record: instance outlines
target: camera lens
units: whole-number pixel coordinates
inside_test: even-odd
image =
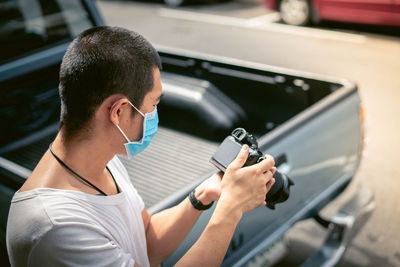
[[[276,171],[273,177],[275,178],[275,183],[267,194],[266,197],[267,207],[271,209],[275,209],[275,205],[279,203],[283,202],[287,200],[290,194],[290,186],[294,185],[294,183],[290,178],[283,174],[278,171]]]

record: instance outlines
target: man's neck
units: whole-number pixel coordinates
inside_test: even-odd
[[[61,132],[59,133],[53,143],[52,148],[59,158],[72,169],[87,179],[94,183],[101,184],[103,179],[107,163],[116,155],[108,143],[99,139],[72,140],[68,142],[64,142]]]

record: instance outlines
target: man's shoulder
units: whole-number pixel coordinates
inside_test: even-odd
[[[27,262],[43,262],[48,259],[41,257],[49,256],[54,261],[69,259],[73,255],[68,255],[69,249],[75,247],[75,256],[79,249],[82,249],[88,246],[88,240],[97,242],[99,248],[109,243],[111,236],[96,220],[91,213],[80,206],[79,199],[75,199],[56,191],[50,192],[54,189],[36,189],[29,191],[18,193],[14,198],[10,210],[7,228],[7,246],[12,262],[23,262],[22,267]],[[55,255],[47,255],[50,251]]]
[[[14,195],[10,208],[7,231],[12,235],[21,229],[26,229],[28,234],[30,231],[37,233],[38,228],[42,232],[46,232],[51,229],[62,226],[69,228],[75,225],[98,227],[104,219],[107,214],[113,211],[113,206],[123,204],[124,198],[118,196],[110,199],[77,191],[55,189],[51,188],[38,188],[33,190],[17,193]]]
[[[15,219],[15,221],[21,221],[29,223],[42,224],[54,224],[53,213],[63,213],[68,206],[79,206],[80,202],[71,197],[68,197],[68,190],[62,190],[50,188],[36,188],[21,192],[16,192],[11,202],[9,218],[9,222]],[[75,193],[71,191],[72,195]]]
[[[16,193],[11,202],[10,211],[10,215],[15,214],[17,217],[30,219],[32,221],[50,220],[53,223],[55,223],[55,218],[62,216],[65,217],[70,214],[81,212],[86,213],[88,205],[99,205],[102,203],[97,203],[89,200],[96,197],[96,195],[91,195],[83,192],[72,190],[67,190],[51,188],[35,188],[30,190]]]
[[[34,190],[24,192],[15,194],[12,201],[10,208],[7,225],[7,241],[8,245],[23,243],[22,244],[31,242],[35,239],[39,238],[53,227],[53,222],[49,217],[42,202]],[[21,231],[23,228],[23,234]]]

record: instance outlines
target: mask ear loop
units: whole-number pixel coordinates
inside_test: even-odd
[[[130,140],[129,139],[119,126],[120,125],[114,124],[118,129],[120,132],[124,137],[129,144]],[[110,114],[113,108],[117,103],[116,101],[112,106],[110,110]]]
[[[121,133],[127,141],[129,144],[130,142],[130,140],[128,138],[119,126],[120,125],[116,125],[116,126]]]
[[[143,143],[145,135],[146,125],[146,114],[144,114],[137,108],[128,100],[129,104],[140,114],[144,117],[143,126],[142,138],[140,141],[136,141],[139,143]]]
[[[128,100],[129,104],[139,113],[144,117],[145,117],[145,114],[144,114],[137,108]]]

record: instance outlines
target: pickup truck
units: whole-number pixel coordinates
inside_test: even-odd
[[[355,84],[346,80],[216,56],[160,46],[156,46],[163,61],[162,80],[164,97],[159,106],[160,128],[151,145],[133,160],[121,157],[148,210],[154,213],[178,203],[198,184],[218,170],[208,162],[223,139],[237,127],[243,127],[257,137],[261,151],[273,155],[280,172],[288,175],[294,182],[289,199],[272,210],[261,207],[245,214],[237,228],[223,262],[223,266],[264,266],[278,260],[269,253],[275,249],[284,250],[282,243],[285,233],[301,220],[313,218],[327,228],[326,242],[305,262],[304,266],[335,265],[339,261],[355,233],[363,225],[373,209],[373,195],[359,191],[331,219],[319,216],[321,209],[343,192],[356,173],[361,159],[363,130],[360,98]],[[48,0],[45,5],[40,1],[4,1],[0,3],[0,232],[2,266],[8,265],[5,241],[6,223],[11,198],[29,175],[57,133],[59,116],[58,79],[59,64],[70,41],[83,30],[104,23],[95,4],[89,0]],[[212,209],[204,212],[180,247],[162,265],[171,267],[188,249],[200,235],[213,211]]]

